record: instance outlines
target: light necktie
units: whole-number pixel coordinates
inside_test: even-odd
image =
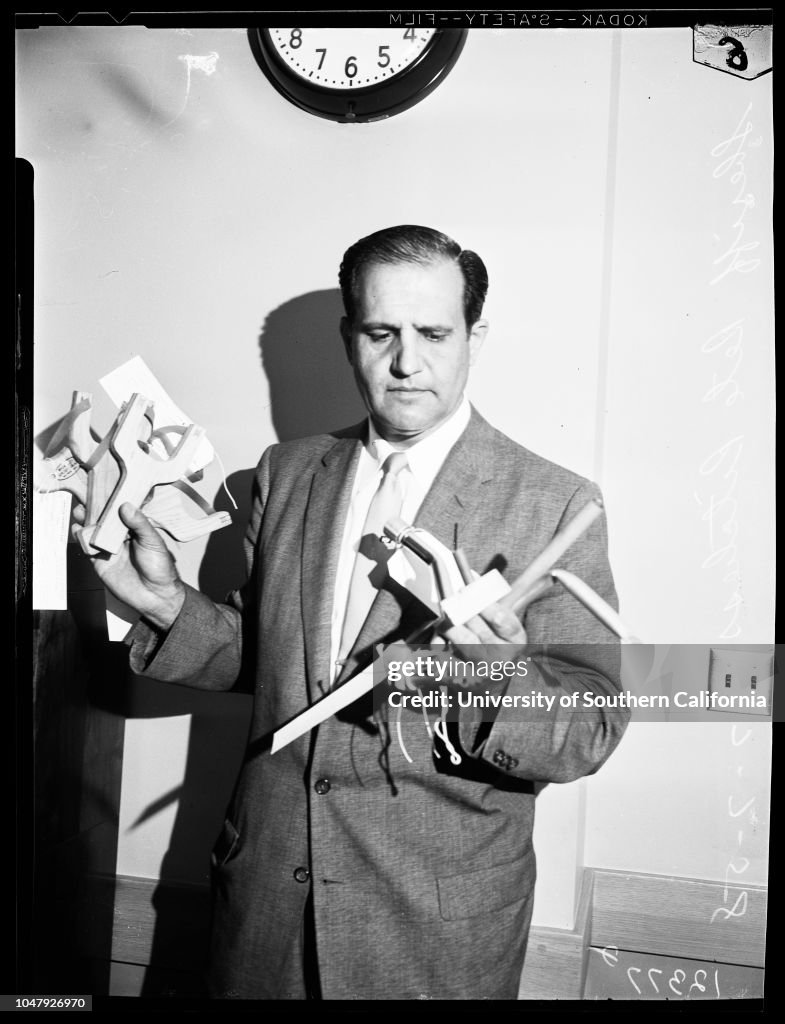
[[[386,563],[389,557],[389,553],[379,538],[387,521],[400,515],[404,496],[400,473],[409,465],[405,452],[393,452],[386,459],[382,467],[382,478],[368,510],[352,574],[338,655],[339,664],[345,660],[358,635],[381,583],[386,576]]]

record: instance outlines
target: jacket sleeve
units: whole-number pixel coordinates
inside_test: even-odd
[[[232,592],[224,603],[217,603],[186,583],[185,603],[172,626],[165,634],[140,619],[125,639],[130,648],[129,660],[132,671],[141,676],[211,690],[229,690],[235,686],[249,663],[257,639],[255,633],[257,618],[255,611],[255,563],[258,538],[262,528],[270,477],[270,449],[266,449],[258,465],[253,484],[252,509],[244,540],[247,579],[243,587]]]
[[[596,772],[617,746],[628,724],[629,710],[607,706],[607,700],[621,692],[620,646],[617,638],[559,584],[531,605],[524,620],[529,646],[524,653],[530,656],[526,675],[513,675],[504,693],[542,702],[542,706],[472,707],[459,712],[459,734],[465,754],[491,763],[502,773],[534,781],[567,782]],[[557,564],[583,579],[614,608],[619,608],[607,553],[607,534],[604,514],[576,542]],[[592,498],[601,497],[597,486],[586,481],[574,492],[560,520],[559,529]],[[545,698],[554,698],[548,709]]]

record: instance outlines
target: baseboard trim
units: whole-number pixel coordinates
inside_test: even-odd
[[[611,946],[626,950],[759,967],[764,967],[766,930],[767,888],[757,886],[725,885],[720,882],[674,877],[593,869],[593,908],[590,945]]]
[[[209,921],[210,894],[208,885],[181,883],[118,875],[115,881],[115,904],[112,960],[128,964],[146,965],[152,963],[159,968],[176,971],[202,971],[206,958]]]
[[[767,890],[763,887],[725,886],[720,882],[586,868],[583,875],[575,927],[570,930],[536,926],[531,929],[518,999],[582,999],[584,991],[589,948],[593,946],[763,968],[765,956]],[[143,967],[149,964],[166,971],[201,973],[204,964],[209,918],[209,891],[206,885],[176,883],[126,876],[114,878],[92,877],[92,899],[100,902],[108,887],[113,885],[114,907],[112,962]]]
[[[581,999],[585,981],[592,911],[592,872],[583,871],[575,926],[572,930],[535,926],[530,929],[526,958],[522,975],[518,999]]]

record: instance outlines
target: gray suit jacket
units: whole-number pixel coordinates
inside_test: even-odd
[[[448,745],[425,724],[422,713],[375,711],[363,700],[273,756],[269,751],[271,732],[325,692],[329,681],[331,598],[342,531],[364,427],[280,444],[265,451],[257,470],[252,514],[246,540],[250,580],[226,605],[218,605],[189,587],[184,609],[162,644],[142,625],[131,634],[133,669],[153,677],[213,689],[230,689],[244,670],[254,690],[254,710],[245,759],[213,857],[214,909],[211,979],[216,996],[285,999],[281,980],[296,949],[308,889],[313,888],[319,970],[324,998],[516,998],[531,913],[536,868],[532,837],[536,782],[566,782],[596,771],[614,749],[627,723],[625,712],[575,714],[556,705],[550,713],[501,709],[491,723],[463,710],[447,726]],[[463,549],[478,572],[496,566],[512,581],[597,490],[594,485],[528,451],[491,427],[473,409],[471,422],[448,456],[417,517],[417,524]],[[525,622],[530,642],[555,644],[507,692],[614,692],[619,686],[618,646],[610,633],[559,587],[530,607]],[[424,614],[419,603],[391,587],[376,598],[343,675],[349,677],[370,655],[374,644],[407,635]],[[615,604],[603,516],[560,562]]]

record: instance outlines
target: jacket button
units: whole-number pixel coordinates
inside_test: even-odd
[[[318,795],[325,795],[331,790],[331,784],[328,779],[323,778],[316,781],[314,788]]]
[[[494,754],[493,759],[494,763],[500,766],[505,766],[507,758],[507,756],[503,750],[497,749]]]
[[[308,881],[310,874],[309,870],[306,868],[301,866],[296,868],[293,872],[295,880],[300,883],[304,883]]]

